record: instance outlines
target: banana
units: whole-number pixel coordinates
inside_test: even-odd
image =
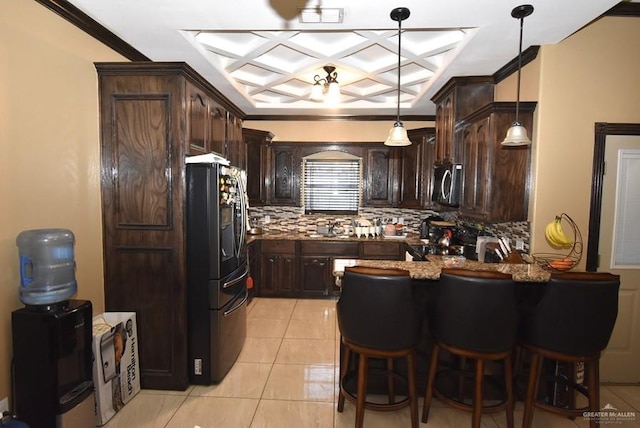
[[[559,242],[560,242],[562,246],[570,246],[573,244],[573,240],[567,237],[567,236],[564,232],[561,222],[561,217],[556,217],[555,224],[555,228],[554,226],[555,231],[554,235]]]
[[[561,223],[561,217],[556,216],[556,217],[553,221],[546,225],[545,230],[545,237],[552,246],[560,248],[565,247],[571,246],[573,242],[564,232]]]
[[[562,245],[561,243],[557,238],[555,234],[556,232],[555,226],[555,222],[551,222],[546,226],[545,231],[545,237],[548,242],[553,246],[555,247],[559,247]]]

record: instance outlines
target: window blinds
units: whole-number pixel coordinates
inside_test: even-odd
[[[361,199],[361,160],[347,160],[337,159],[333,160],[319,159],[303,159],[302,198],[306,214],[317,213],[350,214],[357,214]]]

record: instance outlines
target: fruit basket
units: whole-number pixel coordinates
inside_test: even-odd
[[[569,252],[565,254],[551,253],[537,253],[531,255],[534,261],[544,269],[551,271],[556,271],[560,272],[567,271],[575,267],[581,259],[582,255],[583,243],[582,236],[577,225],[566,213],[562,213],[560,216],[556,216],[554,220],[547,225],[545,229],[545,238],[552,247],[558,249],[565,249]],[[562,224],[563,220],[567,222],[573,230],[573,238],[570,238],[564,231]]]

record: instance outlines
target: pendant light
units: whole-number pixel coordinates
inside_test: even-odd
[[[520,20],[520,29],[519,46],[518,63],[517,86],[516,112],[515,119],[510,128],[508,129],[506,137],[501,144],[508,147],[523,146],[531,145],[531,141],[528,137],[526,128],[519,122],[519,106],[520,90],[522,59],[522,44],[523,24],[524,18],[532,14],[534,10],[534,6],[526,4],[515,7],[511,13],[512,17]]]
[[[391,146],[407,146],[411,145],[411,141],[408,138],[407,132],[400,120],[400,75],[401,53],[401,22],[410,16],[410,10],[404,7],[400,7],[392,10],[390,14],[391,19],[398,22],[398,66],[397,89],[397,114],[396,121],[390,131],[387,138],[384,143],[384,145]]]

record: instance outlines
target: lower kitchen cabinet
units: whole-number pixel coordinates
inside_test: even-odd
[[[404,260],[405,244],[401,242],[379,241],[373,241],[369,242],[362,242],[360,248],[360,258],[365,259],[401,260]]]
[[[266,240],[261,242],[261,253],[260,280],[258,286],[258,295],[263,296],[268,296],[297,297],[298,292],[297,275],[297,266],[296,241],[290,240]]]
[[[262,240],[259,246],[253,247],[254,251],[259,248],[259,255],[260,266],[251,268],[253,272],[260,271],[259,277],[254,274],[255,288],[255,295],[263,297],[327,298],[339,294],[335,287],[335,279],[333,273],[335,259],[356,259],[360,258],[394,260],[404,260],[405,246],[404,242],[384,241],[367,242],[358,241],[300,240]]]
[[[299,274],[300,284],[300,297],[327,297],[330,295],[333,281],[333,258],[329,257],[307,256],[300,256],[300,270]]]

